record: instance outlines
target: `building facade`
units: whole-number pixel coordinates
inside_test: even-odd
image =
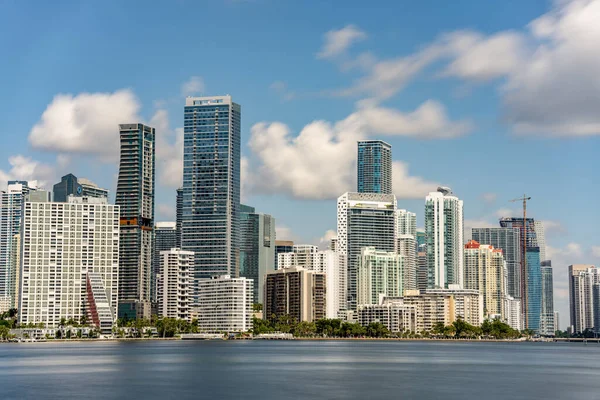
[[[540,334],[546,336],[555,336],[554,321],[553,285],[553,269],[550,260],[541,261],[541,304],[540,327]]]
[[[155,223],[154,232],[153,257],[152,261],[151,292],[151,296],[152,302],[157,303],[157,277],[161,272],[163,260],[161,253],[172,249],[177,248],[177,237],[176,222],[165,221],[163,222],[159,222]]]
[[[470,240],[465,246],[464,253],[464,288],[467,289],[477,290],[483,297],[484,316],[488,317],[499,316],[502,320],[506,320],[506,301],[505,262],[501,248],[496,250],[493,246],[480,244],[474,240]]]
[[[484,317],[484,313],[483,296],[476,290],[462,289],[456,285],[452,285],[447,289],[428,289],[425,291],[425,295],[449,295],[454,299],[455,313],[455,317],[460,318],[472,325],[479,326],[483,323]]]
[[[524,321],[525,328],[532,330],[537,333],[540,333],[540,325],[542,309],[542,284],[541,265],[539,247],[529,247],[526,252],[527,268],[527,288],[525,300]]]
[[[425,222],[426,246],[428,269],[428,288],[446,288],[454,284],[463,285],[463,201],[454,196],[449,188],[440,187],[437,192],[432,192],[426,197],[425,210]]]
[[[381,304],[369,304],[359,305],[357,311],[357,320],[359,324],[366,327],[371,323],[380,323],[386,326],[389,331],[393,333],[408,332],[417,332],[417,323],[418,317],[417,306],[405,304],[403,301],[386,301]]]
[[[275,251],[274,260],[275,270],[280,269],[279,265],[278,264],[278,255],[281,253],[289,253],[293,252],[294,241],[284,240],[276,240],[275,243]]]
[[[30,192],[37,190],[37,182],[17,181],[9,181],[6,191],[0,192],[0,298],[6,303],[10,304],[9,308],[17,308],[18,304],[18,298],[19,276],[20,270],[18,261],[20,250],[18,241],[18,236],[21,230],[22,214],[22,210],[26,199]]]
[[[240,151],[241,123],[241,106],[233,102],[231,96],[215,96],[213,97],[187,97],[184,109],[184,139],[182,249],[195,252],[195,264],[194,271],[195,279],[208,278],[218,275],[238,276],[239,272]]]
[[[246,332],[252,329],[253,303],[253,281],[246,278],[236,278],[227,275],[198,279],[198,328],[204,332]]]
[[[108,190],[99,187],[94,183],[84,178],[78,178],[71,173],[62,177],[60,182],[53,186],[53,196],[52,200],[56,202],[67,202],[70,195],[78,197],[82,196],[85,197],[99,197],[108,198]]]
[[[120,208],[120,247],[119,274],[119,317],[131,319],[142,318],[150,318],[152,286],[153,235],[154,225],[155,167],[155,129],[140,123],[120,124],[120,144],[121,150],[116,195],[116,203]]]
[[[374,247],[363,247],[358,268],[357,297],[357,305],[370,304],[380,304],[380,296],[395,297],[403,296],[404,290],[403,280],[404,276],[404,259],[402,255],[392,252],[379,251]]]
[[[176,230],[177,242],[176,247],[181,249],[181,242],[183,214],[183,189],[179,187],[176,191]]]
[[[253,302],[263,304],[264,282],[267,271],[275,271],[275,218],[269,215],[256,212],[254,208],[245,205],[241,205],[240,220],[240,276],[253,280],[254,284]]]
[[[191,307],[192,273],[191,269],[194,264],[194,253],[176,248],[172,249],[161,251],[160,255],[161,261],[161,266],[156,279],[158,311],[158,316],[185,320],[191,321]]]
[[[569,286],[570,312],[570,321],[574,333],[581,333],[587,330],[599,330],[595,325],[596,314],[600,315],[599,309],[600,302],[594,302],[594,287],[598,287],[600,283],[600,273],[598,268],[592,265],[584,264],[577,264],[568,266]]]
[[[363,141],[358,141],[357,168],[357,192],[362,193],[369,193],[392,194],[392,168],[391,145],[379,140],[367,140]]]
[[[472,239],[480,243],[492,245],[495,249],[501,249],[505,260],[508,274],[507,281],[507,294],[517,299],[521,299],[521,250],[522,245],[519,228],[506,228],[498,227],[496,228],[472,228]]]
[[[273,321],[283,316],[289,316],[297,321],[313,322],[326,317],[326,277],[324,273],[312,271],[299,267],[291,267],[268,272],[266,278],[264,300],[265,298],[264,313],[264,318],[268,320]]]
[[[338,198],[337,207],[337,230],[338,236],[337,249],[342,265],[340,265],[342,280],[346,281],[347,310],[356,310],[357,302],[357,270],[362,248],[367,247],[375,247],[378,251],[392,252],[396,251],[396,196],[388,194],[358,193],[346,193]]]
[[[79,320],[84,316],[90,317],[89,302],[87,284],[88,274],[93,274],[95,286],[100,282],[111,313],[111,321],[115,321],[118,301],[119,233],[119,206],[108,205],[105,198],[71,197],[67,203],[45,202],[26,202],[24,208],[22,243],[22,260],[21,291],[19,309],[19,320],[20,324],[35,323],[43,323],[50,328],[58,327],[61,318]]]

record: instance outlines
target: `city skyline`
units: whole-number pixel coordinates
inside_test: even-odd
[[[599,215],[586,191],[593,181],[594,137],[574,137],[597,134],[596,116],[592,116],[572,98],[560,99],[572,118],[564,118],[566,127],[551,119],[546,125],[535,124],[534,112],[516,115],[510,105],[518,104],[528,92],[523,82],[534,57],[531,49],[521,49],[523,39],[532,41],[535,50],[543,39],[551,42],[551,55],[562,55],[558,41],[561,24],[580,14],[584,6],[566,6],[561,14],[557,5],[526,3],[516,17],[513,6],[471,4],[470,11],[448,23],[438,18],[427,24],[428,12],[415,5],[403,29],[395,18],[378,15],[379,27],[368,22],[370,14],[360,15],[345,9],[338,17],[314,18],[311,32],[302,32],[294,24],[284,38],[270,39],[252,31],[246,40],[277,53],[284,45],[304,60],[296,66],[284,60],[254,58],[240,46],[236,47],[254,75],[251,81],[230,66],[172,67],[161,70],[161,81],[148,86],[148,77],[158,73],[150,64],[145,72],[122,64],[117,71],[107,66],[126,49],[117,45],[115,55],[88,65],[83,51],[80,58],[59,60],[52,52],[28,56],[18,38],[7,53],[15,62],[6,67],[2,85],[19,96],[0,100],[5,118],[0,118],[0,181],[40,179],[47,190],[67,172],[88,177],[110,191],[112,202],[116,187],[114,132],[118,124],[141,120],[157,128],[157,220],[175,220],[174,189],[178,187],[183,143],[181,109],[186,94],[230,94],[245,107],[242,131],[242,202],[255,206],[258,212],[272,214],[278,222],[277,239],[324,245],[335,225],[335,198],[347,191],[355,191],[355,143],[365,135],[365,129],[342,125],[364,125],[394,148],[394,193],[398,198],[398,207],[417,213],[417,226],[424,227],[423,198],[440,183],[452,187],[465,203],[465,228],[497,226],[497,217],[519,217],[520,209],[507,201],[525,192],[534,197],[530,205],[531,216],[546,223],[547,258],[553,261],[556,310],[567,316],[567,265],[578,263],[598,264],[600,253],[593,223]],[[23,8],[48,41],[35,44],[51,46],[58,55],[80,49],[81,43],[96,43],[99,58],[119,41],[135,46],[141,38],[97,37],[114,22],[110,9],[95,14],[86,6],[66,11],[65,18],[90,27],[76,39],[61,40],[73,27],[60,28],[40,21],[48,11],[43,5],[39,10]],[[214,12],[225,6],[243,30],[245,18],[258,16],[269,5],[264,2],[251,4],[208,5]],[[458,47],[455,54],[438,56],[434,43],[454,40],[466,26],[482,33],[459,37],[472,42],[471,52]],[[419,65],[398,65],[404,74],[382,84],[374,75],[375,66],[394,60],[409,62],[411,54]],[[473,63],[491,48],[509,53],[507,64],[493,65]],[[516,84],[501,99],[509,104],[502,110],[493,99],[501,81]],[[442,73],[427,73],[427,79],[418,79],[415,73],[431,65],[428,56],[442,63]],[[323,88],[300,78],[304,68],[331,83]],[[371,108],[363,101],[360,107],[330,94],[380,102]],[[501,163],[490,162],[491,152],[476,152],[492,141]],[[80,125],[51,117],[75,113],[84,120]],[[420,32],[412,39],[396,43],[404,29]],[[548,98],[557,98],[541,76],[540,91]],[[40,73],[23,75],[41,62],[49,67]],[[13,22],[0,15],[1,26],[18,31]],[[532,126],[540,131],[536,137],[517,132]],[[183,33],[165,30],[165,42],[179,37]],[[485,27],[477,18],[484,13],[494,17]],[[590,2],[585,12],[598,12],[598,2]],[[466,135],[452,140],[439,139],[441,131],[450,136]],[[99,107],[107,117],[100,121],[93,118]],[[562,43],[579,51],[571,37]],[[226,57],[210,43],[199,43]],[[103,77],[92,78],[96,71],[107,71]],[[336,72],[329,59],[346,72]],[[572,77],[590,78],[587,74],[572,73]],[[174,14],[182,13],[184,9],[174,5]],[[591,66],[586,57],[579,68]],[[565,82],[564,71],[554,71]],[[300,12],[289,5],[285,12]],[[552,108],[552,116],[565,115]],[[594,98],[582,90],[582,98]],[[292,141],[298,131],[302,140]],[[78,64],[78,71],[65,67]],[[169,64],[160,59],[160,68]],[[146,16],[152,11],[139,9]],[[330,123],[311,123],[316,119]]]

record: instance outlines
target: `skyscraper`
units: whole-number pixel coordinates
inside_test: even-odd
[[[403,256],[393,252],[378,251],[373,247],[364,247],[361,252],[360,261],[358,265],[357,280],[357,305],[372,304],[379,304],[379,299],[380,295],[391,297],[400,297],[404,294],[403,273]]]
[[[540,323],[542,308],[542,280],[540,254],[539,247],[529,247],[526,252],[527,262],[527,290],[526,301],[527,307],[525,311],[525,328],[539,333],[540,329]]]
[[[18,256],[15,252],[20,251],[15,242],[21,230],[22,214],[22,209],[28,193],[37,189],[37,182],[15,181],[9,181],[7,190],[0,192],[0,297],[13,308],[17,308],[19,265],[14,261]]]
[[[181,249],[182,222],[183,218],[183,189],[179,187],[176,191],[176,247]]]
[[[428,288],[447,288],[452,284],[457,284],[462,288],[463,282],[463,201],[454,196],[449,188],[440,187],[437,192],[430,193],[426,198],[425,211],[425,225],[427,261],[428,267]]]
[[[547,260],[541,262],[542,299],[541,304],[540,329],[540,334],[547,336],[554,336],[555,333],[554,324],[553,283],[553,271],[551,261]]]
[[[120,208],[119,288],[119,317],[136,318],[150,318],[150,311],[153,250],[155,171],[155,129],[140,123],[120,124],[120,140],[121,152],[116,195],[116,203]]]
[[[417,233],[416,228],[416,214],[403,209],[396,211],[396,253],[403,255],[403,284],[404,290],[415,290],[418,288],[417,281],[417,256],[418,248],[416,238]]]
[[[365,141],[358,141],[357,174],[357,191],[360,193],[371,193],[392,194],[392,171],[391,146],[383,141],[377,140],[367,140]]]
[[[288,253],[293,252],[294,243],[293,241],[285,240],[276,240],[275,243],[274,266],[276,271],[277,270],[281,268],[278,264],[278,255],[281,253]]]
[[[241,205],[240,211],[240,277],[244,277],[253,280],[253,302],[263,304],[263,291],[264,281],[267,271],[275,271],[275,219],[269,215],[256,212],[254,208],[245,205]]]
[[[476,290],[483,296],[484,316],[499,316],[503,320],[507,319],[506,309],[505,276],[505,264],[503,254],[501,249],[496,249],[490,245],[483,245],[474,240],[470,240],[464,247],[464,288]]]
[[[337,251],[340,256],[340,279],[346,282],[348,302],[347,306],[349,310],[356,310],[357,302],[357,272],[359,259],[363,247],[375,247],[378,251],[394,252],[396,247],[395,241],[396,229],[396,196],[389,194],[363,193],[346,193],[338,198],[337,207],[337,230],[338,236]]]
[[[570,320],[574,333],[581,333],[588,329],[593,329],[595,325],[596,314],[600,315],[600,302],[594,301],[594,286],[598,287],[600,284],[600,273],[598,268],[592,265],[584,264],[577,264],[568,266],[569,286]]]
[[[157,278],[161,271],[163,260],[162,252],[177,248],[177,237],[176,222],[157,222],[154,229],[154,237],[153,254],[151,283],[152,287],[152,295],[151,297],[153,302],[157,302]]]
[[[231,95],[208,97],[187,97],[184,109],[184,144],[182,249],[195,252],[195,261],[194,274],[196,279],[220,275],[239,276],[239,236],[240,180],[240,161],[241,107],[232,101]]]
[[[61,181],[53,186],[53,201],[58,202],[67,202],[69,196],[72,195],[78,197],[84,196],[85,197],[108,198],[108,190],[99,187],[94,183],[84,178],[78,178],[71,173],[61,177]]]
[[[507,294],[516,299],[521,299],[521,251],[522,243],[520,239],[520,232],[519,228],[472,228],[472,239],[480,243],[488,244],[498,249],[502,249],[503,254],[506,265],[508,275],[507,286]]]

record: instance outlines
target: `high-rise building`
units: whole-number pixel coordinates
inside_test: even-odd
[[[402,255],[404,259],[404,266],[403,270],[404,276],[404,290],[414,290],[418,289],[417,280],[417,256],[418,248],[416,238],[417,233],[416,226],[416,214],[402,209],[396,211],[396,249],[397,253]]]
[[[524,311],[525,317],[525,328],[539,333],[540,329],[540,321],[542,309],[542,284],[541,265],[539,247],[529,247],[526,252],[527,262],[527,290],[526,301],[527,307]]]
[[[106,322],[107,311],[111,322],[115,321],[118,301],[119,231],[119,206],[107,204],[106,198],[76,197],[70,196],[67,203],[53,202],[25,202],[22,231],[22,262],[21,291],[19,309],[19,320],[20,324],[35,323],[43,323],[51,329],[59,325],[61,318],[80,320],[84,315],[93,321],[99,311],[102,321]],[[107,329],[105,322],[98,328]]]
[[[555,332],[559,330],[560,330],[559,317],[559,313],[560,312],[556,311],[554,313],[554,330]]]
[[[506,298],[506,307],[505,305],[506,313],[506,323],[512,328],[519,331],[523,330],[523,315],[521,307],[521,301],[518,299],[516,299],[509,295]]]
[[[338,198],[337,207],[337,231],[338,235],[337,250],[340,257],[342,280],[347,281],[347,309],[356,311],[357,301],[357,268],[362,249],[366,247],[374,247],[379,251],[394,252],[396,247],[395,239],[396,227],[396,196],[389,194],[361,193],[346,193]]]
[[[108,198],[108,190],[99,187],[94,183],[84,178],[78,178],[71,173],[61,177],[61,181],[53,186],[53,201],[58,202],[67,202],[70,195],[78,197],[101,197]]]
[[[366,140],[364,141],[358,141],[357,174],[357,192],[362,193],[369,193],[392,194],[392,170],[391,145],[379,140]]]
[[[267,271],[275,271],[275,219],[269,215],[256,212],[254,208],[241,204],[240,213],[240,276],[253,280],[254,284],[253,302],[263,304],[264,281]]]
[[[482,245],[474,240],[470,240],[465,246],[464,253],[464,288],[476,290],[483,296],[484,312],[485,316],[498,316],[504,321],[507,317],[505,307],[506,303],[505,280],[505,263],[502,251],[501,249],[496,249],[490,245]]]
[[[279,265],[278,264],[278,255],[281,253],[289,253],[293,252],[294,241],[284,240],[276,240],[275,243],[275,249],[274,262],[275,270],[280,269]]]
[[[547,260],[541,262],[541,293],[542,291],[541,302],[540,329],[540,334],[546,336],[554,336],[555,332],[554,325],[554,315],[553,292],[553,271],[551,261]]]
[[[264,300],[264,318],[268,320],[275,320],[282,316],[289,316],[298,322],[303,321],[312,322],[326,317],[326,278],[325,274],[298,267],[291,267],[268,272],[266,278]]]
[[[508,279],[507,280],[507,294],[517,299],[521,299],[521,251],[522,243],[520,239],[520,232],[519,228],[500,228],[472,228],[472,239],[480,243],[488,244],[497,249],[501,249],[506,263]]]
[[[9,181],[6,191],[0,192],[0,299],[10,305],[10,308],[17,308],[18,304],[18,287],[19,265],[16,260],[19,256],[20,250],[16,241],[21,230],[22,214],[23,205],[29,192],[37,190],[37,182],[15,181]]]
[[[397,297],[403,296],[404,291],[403,278],[404,260],[403,256],[394,252],[377,251],[375,247],[364,247],[361,253],[357,276],[357,305],[370,304],[380,304],[380,296]]]
[[[416,240],[417,233],[416,226],[416,214],[409,211],[402,209],[398,209],[400,210],[396,210],[397,225],[396,226],[396,233],[398,236],[403,235],[409,235],[413,236]]]
[[[177,240],[176,238],[177,243],[176,247],[181,248],[182,223],[183,219],[183,188],[178,188],[176,192],[176,234]]]
[[[547,260],[546,255],[545,232],[543,222],[538,220],[534,220],[534,229],[538,246],[540,250],[540,258],[543,262]]]
[[[570,320],[574,333],[581,333],[587,330],[591,330],[595,328],[595,320],[600,313],[600,302],[594,302],[594,286],[598,287],[600,283],[600,273],[598,268],[592,265],[584,264],[577,264],[568,266],[569,286],[570,312]]]
[[[158,315],[162,317],[181,319],[191,321],[191,294],[192,284],[191,269],[194,264],[194,253],[176,248],[171,249],[162,251],[159,254],[161,266],[158,274],[156,278],[158,311]]]
[[[419,251],[417,254],[417,290],[425,290],[428,285],[428,276],[427,257],[427,253],[424,251]]]
[[[462,287],[463,283],[463,201],[454,196],[448,187],[440,187],[437,192],[430,193],[426,198],[425,211],[425,222],[426,246],[428,269],[428,288],[447,288],[455,283]]]
[[[241,106],[232,101],[231,95],[208,97],[187,97],[184,109],[184,145],[182,249],[195,252],[195,279],[208,278],[219,275],[229,275],[235,277],[239,276],[239,235],[240,177]]]
[[[426,236],[424,231],[417,231],[416,234],[417,248],[420,249],[421,247],[426,245]]]
[[[198,328],[204,332],[248,332],[252,327],[253,305],[253,281],[246,278],[235,278],[225,275],[208,278],[202,278],[197,281],[198,287],[198,298],[197,302],[198,316]]]
[[[154,242],[153,249],[152,272],[151,280],[152,288],[152,293],[151,298],[153,303],[157,301],[157,278],[161,271],[163,260],[162,252],[177,248],[177,236],[176,223],[174,222],[167,221],[163,222],[156,222],[154,229]]]
[[[116,196],[116,204],[120,206],[120,249],[119,272],[119,317],[131,319],[142,318],[150,318],[151,303],[153,246],[154,212],[155,178],[155,129],[140,123],[120,124],[120,143],[121,151]]]
[[[326,274],[326,318],[337,318],[342,305],[345,305],[345,282],[340,279],[340,269],[339,256],[336,252],[329,250],[319,251],[318,246],[308,245],[294,245],[292,252],[279,254],[278,259],[279,269],[300,267],[308,270]]]

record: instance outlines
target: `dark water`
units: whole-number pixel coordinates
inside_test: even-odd
[[[600,345],[524,343],[341,342],[262,341],[230,342],[216,341],[206,342],[156,341],[117,343],[62,343],[0,344],[0,399],[45,398],[90,399],[94,398],[141,399],[291,399],[295,398],[328,399],[600,399]]]

